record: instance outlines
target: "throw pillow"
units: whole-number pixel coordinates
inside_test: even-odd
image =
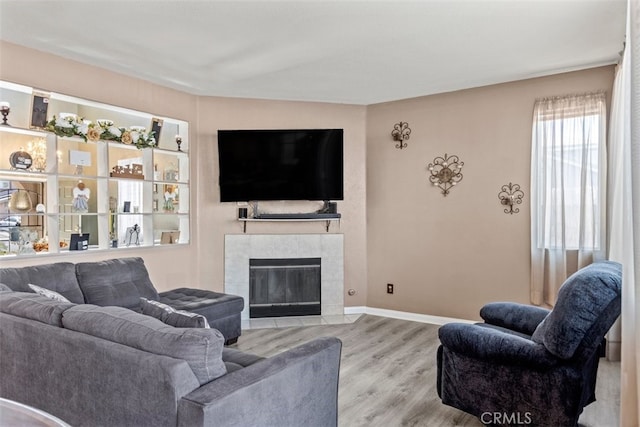
[[[151,316],[160,320],[164,323],[174,327],[185,328],[210,328],[207,319],[202,315],[182,310],[177,310],[166,304],[156,301],[147,299],[143,297],[140,300],[140,304],[143,314]]]
[[[54,291],[32,284],[28,284],[29,288],[34,292],[42,296],[52,299],[52,300],[64,303],[71,303],[68,299],[62,295]]]

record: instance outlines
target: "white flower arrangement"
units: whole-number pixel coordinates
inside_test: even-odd
[[[100,140],[113,141],[129,145],[135,145],[138,149],[154,147],[157,145],[153,131],[147,133],[146,128],[139,126],[132,126],[128,128],[120,127],[115,126],[113,121],[106,119],[99,119],[95,123],[70,113],[60,113],[56,118],[55,114],[52,119],[47,123],[46,129],[54,133],[59,136],[79,136],[85,141],[95,142]]]

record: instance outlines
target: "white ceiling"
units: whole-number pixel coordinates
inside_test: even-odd
[[[509,81],[614,63],[623,47],[626,15],[626,0],[536,0],[310,1],[98,0],[81,1],[59,0],[0,0],[0,38],[9,41],[195,94],[217,96],[334,102],[365,105]]]

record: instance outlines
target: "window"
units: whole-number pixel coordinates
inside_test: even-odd
[[[605,153],[605,112],[606,108],[604,94],[594,94],[581,96],[547,99],[536,102],[534,116],[532,148],[532,195],[535,205],[532,205],[532,225],[536,232],[532,236],[538,249],[599,250],[604,242],[602,237],[604,214],[604,178],[606,174]]]
[[[554,306],[559,288],[566,278],[579,269],[603,257],[605,244],[606,174],[606,103],[604,93],[597,93],[537,100],[534,107],[532,134],[531,180],[531,301],[535,304],[547,303]]]

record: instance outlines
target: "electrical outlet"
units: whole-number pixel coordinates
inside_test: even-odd
[[[388,283],[387,286],[387,293],[389,294],[393,294],[394,292],[394,285],[390,283]]]

